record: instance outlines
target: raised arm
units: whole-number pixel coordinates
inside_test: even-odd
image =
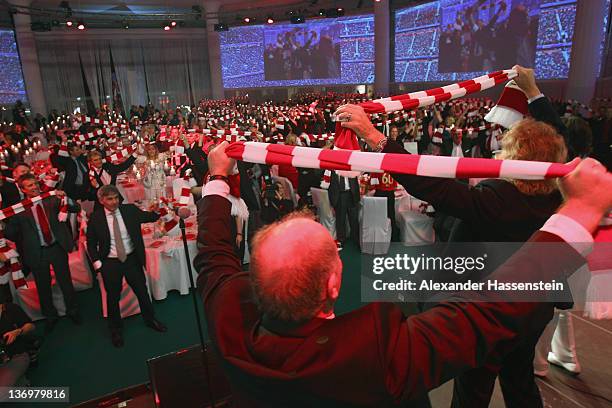
[[[390,372],[397,374],[390,381],[394,394],[406,399],[434,388],[468,369],[480,366],[486,362],[498,362],[515,344],[522,334],[547,322],[550,317],[549,307],[540,302],[521,302],[509,295],[482,290],[471,292],[462,292],[452,298],[452,302],[442,302],[426,312],[406,319],[395,334],[396,349],[389,349]],[[612,196],[606,193],[612,189],[612,173],[607,173],[604,166],[592,159],[587,159],[563,180],[561,189],[567,200],[563,207],[515,254],[488,278],[504,282],[546,282],[564,280],[584,263],[584,256],[590,251],[593,241],[592,234],[596,229],[600,220],[612,207]]]
[[[569,147],[568,140],[568,132],[559,115],[552,105],[550,101],[540,90],[537,85],[535,78],[534,70],[515,65],[513,68],[520,74],[514,80],[527,96],[529,104],[528,103],[529,112],[536,120],[544,122],[554,127],[564,138],[567,146]]]
[[[136,161],[136,157],[135,155],[131,155],[130,157],[125,160],[121,163],[117,164],[108,163],[109,173],[116,175],[128,170]]]
[[[392,174],[393,178],[405,188],[408,193],[434,206],[436,210],[465,220],[475,220],[494,219],[504,214],[501,210],[504,200],[492,189],[485,186],[478,188],[473,188],[466,184],[450,179],[399,174]],[[354,105],[346,105],[337,111],[337,115],[351,115],[351,120],[347,122],[342,122],[342,126],[350,128],[356,132],[372,149],[376,149],[379,143],[385,137],[375,129],[361,107]],[[408,154],[400,145],[389,139],[382,152]]]
[[[231,231],[233,219],[231,215],[231,202],[226,198],[229,193],[229,184],[222,180],[213,180],[205,185],[203,192],[204,197],[198,202],[198,246],[199,250],[194,260],[194,266],[198,272],[198,287],[202,294],[205,307],[208,301],[213,297],[215,289],[219,287],[220,283],[235,274],[241,272],[240,262],[235,253]],[[225,156],[225,149],[229,143],[223,142],[212,150],[209,155],[209,164],[211,176],[218,176],[227,177],[232,171],[235,161]]]

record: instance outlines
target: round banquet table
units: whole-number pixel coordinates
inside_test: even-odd
[[[144,201],[146,197],[144,184],[143,184],[142,180],[136,180],[133,178],[128,178],[125,174],[118,177],[117,183],[116,185],[124,198],[126,203],[135,203]],[[171,198],[173,197],[172,185],[177,176],[166,176],[166,197]]]
[[[178,290],[181,295],[189,294],[190,285],[184,247],[180,230],[177,225],[166,237],[154,238],[155,224],[143,224],[142,231],[145,245],[146,257],[146,274],[150,292],[154,300],[164,300],[170,290]],[[188,240],[188,246],[191,265],[197,252],[196,242],[197,234],[196,216],[193,216],[186,220],[186,232]],[[199,273],[192,268],[194,283]]]

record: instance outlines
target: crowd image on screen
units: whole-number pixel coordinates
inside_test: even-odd
[[[475,3],[458,12],[454,22],[446,24],[442,29],[439,44],[439,51],[440,59],[439,66],[440,72],[494,71],[516,64],[528,66],[532,66],[535,60],[538,26],[538,13],[531,15],[529,7],[524,4],[514,4],[509,1],[491,2],[484,0],[479,0]],[[488,19],[483,15],[489,15]]]
[[[314,29],[302,28],[296,28],[277,34],[276,41],[266,44],[264,57],[265,61],[264,66],[266,80],[295,80],[317,78],[340,78],[340,45],[335,39],[334,25],[329,28],[318,31]]]

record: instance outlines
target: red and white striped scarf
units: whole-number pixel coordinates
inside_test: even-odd
[[[470,94],[484,90],[505,82],[517,76],[517,72],[513,70],[507,70],[494,72],[474,79],[453,84],[438,88],[385,98],[359,104],[368,114],[381,113],[388,113],[403,110],[412,110],[445,101],[456,99],[464,96]],[[342,127],[340,122],[336,123],[336,132],[335,143],[338,148],[346,149],[359,150],[359,145],[354,132],[347,128]]]
[[[0,262],[0,284],[5,284],[9,283],[9,277],[13,282],[16,289],[27,286],[24,275],[22,271],[22,267],[19,261],[19,255],[16,250],[8,246],[6,239],[0,237],[0,252],[7,258],[7,262]]]
[[[37,203],[49,197],[57,195],[57,190],[49,191],[32,198],[27,198],[18,203],[6,208],[0,210],[0,221],[11,217],[32,208]],[[64,195],[61,200],[58,218],[59,222],[64,222],[67,220],[68,212],[67,196]]]
[[[572,167],[566,164],[529,161],[437,156],[363,152],[356,150],[328,150],[295,146],[269,144],[254,142],[238,142],[228,146],[226,151],[229,157],[248,162],[271,165],[280,164],[306,168],[317,168],[331,170],[366,172],[384,172],[436,177],[457,178],[503,178],[533,180],[562,177],[571,171]]]
[[[112,122],[86,116],[82,116],[81,119],[83,123],[89,123],[103,125],[109,127],[116,127],[124,129],[128,129],[129,125],[124,123],[120,123]]]

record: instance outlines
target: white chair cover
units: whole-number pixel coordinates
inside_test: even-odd
[[[418,154],[418,146],[417,142],[404,142],[404,149],[411,154]]]
[[[429,244],[435,242],[435,232],[433,228],[434,219],[422,213],[422,206],[426,202],[406,194],[396,198],[396,221],[400,230],[400,236],[402,243],[406,246],[415,246]],[[433,210],[432,206],[428,205],[428,210]]]
[[[32,272],[26,277],[27,288],[23,287],[18,290],[15,289],[11,279],[9,284],[12,292],[15,303],[20,306],[33,321],[41,320],[46,317],[42,315],[40,303],[35,281]],[[65,316],[66,309],[62,293],[60,287],[55,281],[55,277],[52,272],[51,288],[52,290],[52,299],[59,316]]]
[[[184,179],[179,177],[175,179],[172,183],[173,196],[175,200],[179,200],[181,196],[181,192],[183,187],[187,187],[189,188],[193,187],[197,185],[197,183],[194,178],[190,178],[189,181],[185,181]],[[188,206],[192,207],[195,206],[193,195],[190,195]]]
[[[294,205],[294,208],[297,208],[298,201],[292,184],[288,178],[284,177],[273,176],[274,181],[280,182],[283,186],[285,194],[284,198],[292,201]]]
[[[311,188],[311,191],[313,202],[317,209],[317,214],[319,218],[319,222],[328,230],[333,238],[336,239],[336,223],[334,210],[332,208],[329,200],[328,191],[323,189],[315,188]]]
[[[362,197],[363,208],[360,232],[361,249],[362,253],[375,254],[387,254],[390,244],[392,232],[391,222],[387,215],[387,197]]]
[[[435,232],[433,228],[434,219],[424,214],[413,211],[401,211],[397,213],[396,220],[400,230],[400,235],[402,243],[406,246],[414,246],[430,244],[435,242]]]

